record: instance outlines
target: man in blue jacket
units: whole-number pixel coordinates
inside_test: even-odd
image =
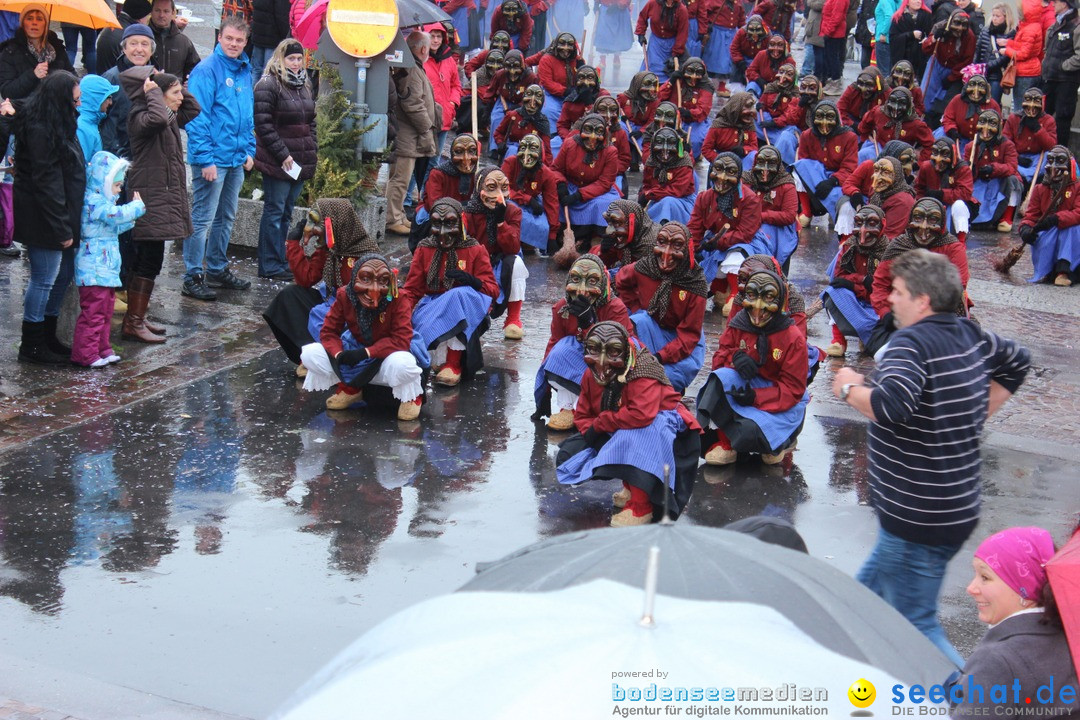
[[[230,272],[226,253],[245,171],[252,169],[255,144],[253,117],[253,88],[248,57],[243,53],[250,30],[242,18],[229,17],[222,20],[218,47],[194,68],[189,79],[189,90],[199,102],[202,112],[186,126],[188,138],[188,161],[191,166],[193,187],[192,217],[193,233],[184,241],[183,250],[186,271],[182,294],[200,300],[215,300],[217,295],[210,288],[246,290],[251,284]]]

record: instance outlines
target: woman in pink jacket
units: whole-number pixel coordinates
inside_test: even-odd
[[[1007,41],[1003,53],[1016,63],[1016,84],[1012,91],[1013,112],[1020,113],[1022,109],[1021,103],[1025,92],[1034,85],[1041,75],[1041,60],[1044,49],[1043,6],[1040,0],[1022,0],[1022,16],[1015,37]]]

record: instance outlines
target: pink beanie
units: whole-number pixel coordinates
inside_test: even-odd
[[[1024,599],[1037,601],[1042,588],[1046,581],[1045,563],[1055,554],[1055,547],[1051,534],[1040,527],[1014,527],[992,535],[981,543],[975,553],[975,557],[984,562],[1010,587]]]

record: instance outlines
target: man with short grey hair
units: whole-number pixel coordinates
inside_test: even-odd
[[[871,420],[867,442],[872,500],[880,525],[876,546],[856,577],[901,612],[959,667],[964,662],[948,640],[937,618],[937,600],[947,564],[974,530],[979,518],[981,479],[980,439],[985,421],[1022,385],[1031,362],[1027,349],[987,331],[955,313],[964,293],[959,272],[946,256],[915,248],[898,257],[891,265],[892,287],[889,300],[898,330],[880,352],[876,369],[866,378],[847,366],[836,373],[833,385],[834,394]]]
[[[430,37],[426,32],[413,31],[406,40],[416,64],[412,67],[396,72],[394,79],[398,93],[398,103],[395,113],[398,127],[395,145],[395,159],[391,166],[386,188],[387,210],[387,232],[405,235],[409,234],[409,223],[403,207],[410,179],[417,169],[417,158],[430,158],[436,155],[436,138],[441,125],[441,109],[435,101],[433,89],[424,69],[430,50]],[[419,187],[424,180],[421,176],[416,178]]]

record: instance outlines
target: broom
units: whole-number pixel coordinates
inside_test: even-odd
[[[1023,255],[1026,244],[1021,241],[1007,252],[1004,256],[998,258],[992,261],[992,266],[994,270],[1004,275],[1008,275],[1011,270]],[[1045,154],[1041,152],[1027,195],[1022,204],[1022,208],[1021,213],[1025,210],[1030,201],[1033,190],[1039,175]]]
[[[563,234],[563,238],[562,247],[554,253],[553,258],[557,266],[563,269],[569,269],[580,256],[576,246],[576,238],[571,227],[568,208],[564,208],[564,214],[566,225]]]

